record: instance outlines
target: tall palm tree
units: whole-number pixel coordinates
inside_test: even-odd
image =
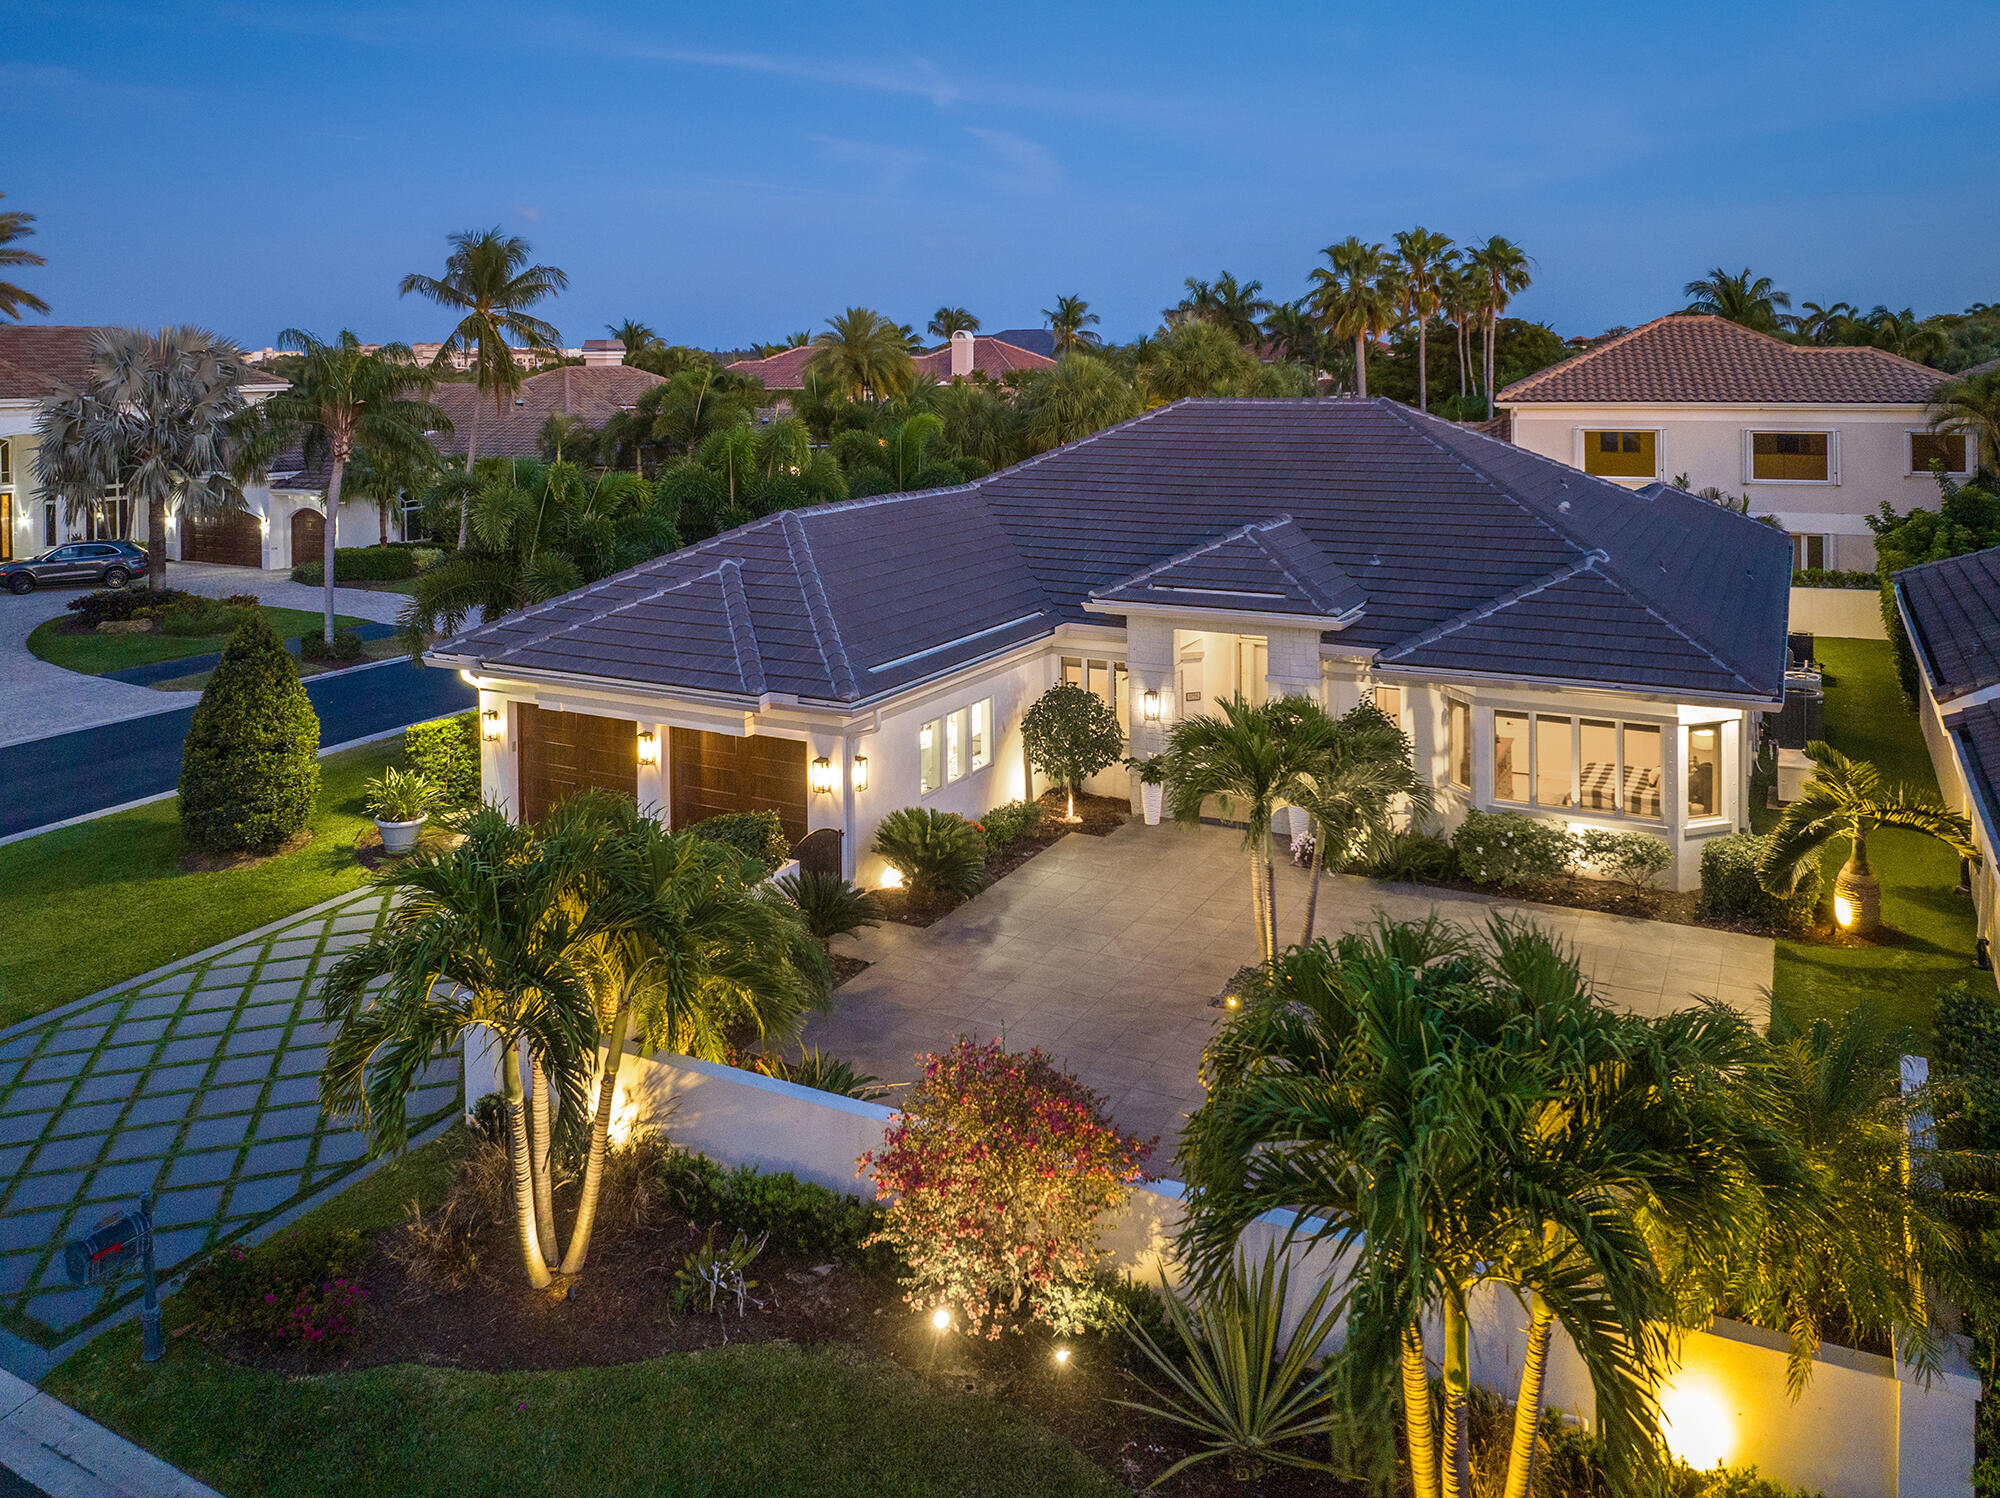
[[[1440,312],[1442,282],[1456,264],[1457,257],[1450,237],[1419,227],[1395,235],[1406,312],[1415,325],[1418,345],[1418,409],[1428,411],[1427,324]]]
[[[1486,284],[1481,309],[1484,327],[1483,350],[1484,385],[1488,420],[1493,419],[1496,384],[1495,349],[1497,326],[1512,298],[1526,290],[1531,283],[1528,258],[1518,245],[1503,236],[1495,235],[1468,251],[1468,264]]]
[[[817,351],[807,367],[836,383],[853,400],[884,400],[906,389],[915,376],[903,329],[878,313],[866,308],[849,307],[839,316],[828,320],[827,328],[812,340]]]
[[[932,315],[926,330],[934,337],[948,340],[960,330],[977,334],[981,326],[980,319],[963,307],[941,307]]]
[[[1841,300],[1825,306],[1811,301],[1803,301],[1801,305],[1802,310],[1795,320],[1795,330],[1811,344],[1822,346],[1844,342],[1860,315],[1857,308]]]
[[[389,544],[389,512],[402,501],[419,495],[441,476],[440,463],[434,449],[428,448],[423,454],[401,458],[379,458],[364,447],[357,450],[346,477],[346,488],[371,500],[376,506],[378,517],[378,536],[381,544]]]
[[[1100,335],[1088,330],[1102,322],[1099,315],[1090,311],[1088,302],[1077,296],[1059,296],[1053,309],[1042,309],[1042,315],[1054,334],[1054,348],[1058,356],[1070,352],[1095,349],[1101,344]]]
[[[2000,470],[2000,370],[1990,370],[1979,374],[1969,374],[1942,384],[1933,395],[1928,412],[1930,424],[1934,430],[1964,432],[1974,448],[1974,466]]]
[[[1851,759],[1825,742],[1814,741],[1803,751],[1816,767],[1797,800],[1788,804],[1767,842],[1758,870],[1763,885],[1775,894],[1794,891],[1810,867],[1816,866],[1828,845],[1845,838],[1851,850],[1835,881],[1834,912],[1837,925],[1864,935],[1880,927],[1880,887],[1868,861],[1867,838],[1878,827],[1903,828],[1933,837],[1975,863],[1980,859],[1967,819],[1931,796],[1902,784],[1884,787],[1879,770],[1869,762]]]
[[[623,344],[627,363],[634,356],[663,341],[658,334],[643,322],[628,318],[617,324],[606,324],[606,331],[614,339]]]
[[[184,527],[243,507],[241,486],[233,471],[237,448],[236,423],[246,404],[240,387],[247,370],[236,346],[200,328],[181,326],[156,332],[104,328],[93,334],[88,372],[78,387],[60,389],[44,403],[37,417],[37,471],[44,492],[63,503],[72,518],[87,512],[115,486],[147,513],[148,588],[156,592],[165,588],[167,507],[174,501]]]
[[[1368,342],[1394,324],[1397,297],[1389,262],[1382,246],[1351,237],[1322,251],[1329,264],[1310,271],[1312,306],[1332,336],[1353,339],[1357,397],[1367,399],[1366,353]]]
[[[523,238],[504,234],[497,228],[456,233],[448,238],[452,247],[442,278],[413,272],[401,279],[400,295],[416,294],[462,315],[441,346],[432,367],[437,372],[450,367],[454,355],[469,355],[478,392],[492,394],[496,417],[524,377],[512,351],[515,338],[530,349],[560,348],[560,336],[552,325],[527,310],[567,288],[567,274],[555,267],[529,264],[532,249]],[[481,402],[474,401],[464,469],[469,476],[474,471],[481,423]],[[458,546],[465,546],[466,517],[461,513]]]
[[[1718,316],[1756,330],[1776,333],[1794,321],[1779,310],[1791,306],[1789,295],[1779,289],[1769,276],[1754,276],[1749,268],[1733,274],[1717,266],[1705,276],[1686,283],[1682,293],[1690,299],[1686,312]]]
[[[11,242],[34,235],[35,214],[17,211],[0,211],[0,268],[46,265],[45,257],[25,249],[9,248]],[[22,307],[45,316],[50,309],[43,300],[15,284],[0,279],[0,315],[19,320]]]
[[[1031,451],[1044,451],[1081,438],[1138,414],[1139,401],[1130,383],[1102,358],[1074,351],[1061,354],[1053,367],[1032,372],[1020,397],[1020,430]]]
[[[1427,814],[1433,805],[1434,791],[1415,769],[1412,744],[1396,722],[1367,700],[1336,719],[1331,733],[1324,736],[1316,758],[1307,766],[1294,800],[1308,815],[1313,835],[1307,898],[1300,945],[1312,942],[1321,874],[1330,852],[1337,860],[1364,839],[1391,832],[1399,802],[1413,817]]]
[[[1454,328],[1460,402],[1464,401],[1472,386],[1468,368],[1471,358],[1471,322],[1480,314],[1485,288],[1477,271],[1468,260],[1459,260],[1440,281],[1440,300],[1442,313]]]
[[[330,646],[335,633],[336,531],[346,467],[364,449],[377,464],[419,467],[433,451],[426,432],[450,427],[447,417],[427,400],[412,398],[429,394],[435,377],[414,362],[407,346],[393,343],[365,351],[355,334],[344,329],[330,345],[295,327],[281,333],[277,345],[302,356],[289,388],[246,413],[248,438],[238,459],[239,475],[261,469],[278,453],[295,444],[301,448],[309,469],[328,465],[323,546],[323,637]]]
[[[1170,325],[1197,318],[1211,322],[1229,332],[1241,346],[1259,342],[1259,320],[1274,304],[1261,296],[1262,282],[1256,280],[1241,284],[1232,273],[1224,271],[1212,283],[1193,277],[1185,278],[1186,294],[1180,303],[1163,314]]]
[[[1865,319],[1874,346],[1918,363],[1930,363],[1950,349],[1950,339],[1938,325],[1917,318],[1912,309],[1906,308],[1899,313],[1879,304]]]

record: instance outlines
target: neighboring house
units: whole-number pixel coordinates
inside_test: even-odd
[[[1875,348],[1799,346],[1710,315],[1672,315],[1636,328],[1501,390],[1496,401],[1509,412],[1515,444],[1620,484],[1634,487],[1684,476],[1694,492],[1717,489],[1758,516],[1770,516],[1792,536],[1795,567],[1871,570],[1877,563],[1867,520],[1885,502],[1898,511],[1937,503],[1931,461],[1942,458],[1948,474],[1967,476],[1973,455],[1963,434],[1931,432],[1926,405],[1944,374]]]
[[[920,377],[937,384],[949,384],[954,379],[977,375],[998,381],[1010,372],[1051,367],[1055,359],[998,338],[961,332],[939,348],[913,358]],[[803,390],[806,366],[818,350],[808,345],[787,349],[766,358],[740,360],[725,366],[732,372],[758,378],[768,392]]]
[[[1978,934],[1992,947],[2000,947],[2000,547],[1902,570],[1893,579],[1897,602],[1917,660],[1923,690],[1918,714],[1945,801],[1969,817],[1983,862],[1972,875]]]
[[[1512,809],[1574,825],[1650,832],[1675,849],[1674,884],[1693,887],[1704,840],[1746,827],[1753,725],[1782,701],[1790,549],[1771,528],[1676,490],[1641,495],[1387,400],[1184,400],[963,486],[778,513],[456,637],[427,655],[480,687],[485,793],[530,818],[580,786],[607,786],[661,808],[676,827],[732,809],[769,808],[824,862],[870,882],[884,869],[870,847],[877,823],[894,808],[924,804],[972,816],[1040,789],[1023,764],[1021,713],[1054,682],[1070,680],[1114,703],[1136,755],[1157,753],[1171,724],[1228,697],[1307,692],[1338,712],[1368,696],[1406,725],[1448,827],[1472,807]],[[1131,772],[1117,767],[1093,782],[1102,793],[1137,796]]]
[[[989,336],[996,340],[1052,360],[1057,356],[1054,330],[1047,328],[1001,330]]]

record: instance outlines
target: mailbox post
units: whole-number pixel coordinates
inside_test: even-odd
[[[65,1269],[73,1285],[86,1286],[107,1282],[136,1260],[140,1264],[143,1280],[143,1295],[140,1316],[144,1361],[152,1362],[163,1356],[164,1346],[155,1271],[152,1194],[143,1193],[137,1210],[107,1217],[92,1231],[65,1244]]]

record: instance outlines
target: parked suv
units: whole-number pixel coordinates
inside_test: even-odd
[[[143,549],[131,541],[76,541],[55,547],[36,558],[0,563],[0,584],[17,594],[25,594],[46,583],[91,583],[116,588],[145,573],[148,560]]]

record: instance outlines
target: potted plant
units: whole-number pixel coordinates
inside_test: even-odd
[[[1144,819],[1146,826],[1158,826],[1162,815],[1166,762],[1161,755],[1147,757],[1127,757],[1124,762],[1139,778]]]
[[[366,807],[375,821],[385,852],[396,853],[406,852],[414,846],[431,810],[440,800],[438,788],[424,776],[391,766],[366,784]]]

